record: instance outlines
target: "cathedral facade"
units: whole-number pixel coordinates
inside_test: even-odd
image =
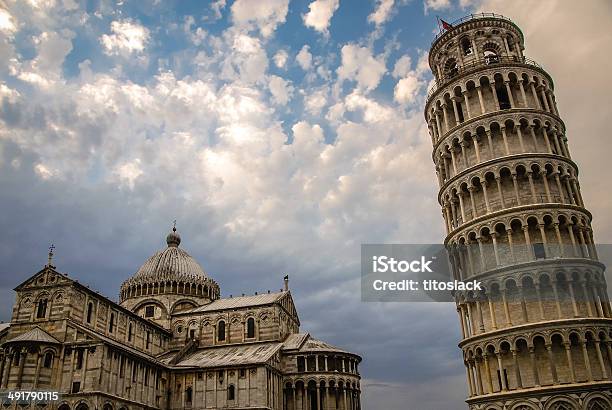
[[[427,98],[425,114],[433,145],[433,156],[439,183],[439,198],[447,233],[445,242],[453,257],[455,279],[481,281],[486,289],[481,292],[458,292],[455,297],[463,337],[459,344],[463,354],[468,388],[467,404],[471,410],[612,410],[612,310],[608,296],[603,264],[599,262],[591,225],[592,217],[583,200],[578,179],[578,167],[570,155],[566,128],[557,108],[553,79],[541,66],[524,55],[524,37],[519,27],[508,18],[490,13],[467,16],[452,24],[444,23],[444,30],[433,40],[428,61],[436,82]]]
[[[60,272],[49,262],[43,269],[15,288],[17,294],[10,323],[0,325],[0,389],[5,390],[56,391],[61,393],[59,401],[50,404],[50,408],[62,410],[213,409],[360,410],[360,393],[359,356],[318,340],[300,331],[300,321],[285,277],[284,289],[277,292],[221,299],[219,286],[180,245],[181,239],[174,228],[167,238],[167,246],[147,260],[134,276],[123,282],[118,304]],[[5,407],[17,406],[5,401]]]

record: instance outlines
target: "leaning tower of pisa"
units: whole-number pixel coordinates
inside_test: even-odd
[[[435,84],[428,95],[425,114],[433,145],[433,157],[440,187],[439,198],[447,231],[445,242],[452,255],[455,278],[463,280],[479,279],[485,288],[480,293],[457,293],[455,297],[463,336],[460,342],[466,371],[469,408],[475,410],[569,410],[573,409],[612,410],[612,310],[607,294],[603,265],[599,261],[592,234],[591,216],[581,197],[577,164],[571,159],[565,126],[557,108],[552,78],[542,67],[524,55],[524,39],[520,28],[508,18],[491,13],[462,18],[434,39],[429,56],[429,63],[435,77]],[[578,136],[584,142],[589,136]]]

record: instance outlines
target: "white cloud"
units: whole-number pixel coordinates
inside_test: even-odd
[[[23,81],[43,88],[47,88],[53,85],[54,83],[53,81],[37,73],[33,72],[25,71],[18,73],[17,78]]]
[[[225,52],[222,70],[221,74],[222,78],[230,80],[239,80],[246,83],[250,83],[263,82],[268,66],[268,57],[259,39],[255,37],[251,37],[245,34],[237,34],[233,39],[231,45],[232,54]]]
[[[134,185],[136,181],[143,173],[143,171],[140,165],[140,159],[136,158],[135,160],[117,166],[114,172],[117,177],[122,185],[130,188],[128,189],[134,189]]]
[[[258,29],[261,33],[263,37],[267,37],[271,36],[278,26],[285,22],[286,16],[288,12],[288,0],[259,0],[255,1],[249,0],[236,0],[231,7],[233,21],[237,26],[249,29]]]
[[[12,16],[6,9],[0,8],[0,32],[4,32],[6,34],[10,35],[14,33],[17,29]]]
[[[69,30],[63,30],[60,32],[43,32],[39,35],[33,38],[33,42],[36,48],[37,54],[32,60],[18,63],[14,66],[15,71],[14,75],[22,81],[44,88],[50,87],[57,83],[62,81],[62,66],[66,57],[72,50],[72,40],[74,33]]]
[[[312,115],[319,115],[322,109],[327,105],[329,97],[329,91],[327,87],[323,87],[314,90],[306,95],[304,100],[304,104],[306,111]]]
[[[222,12],[226,6],[226,0],[217,0],[212,3],[210,7],[214,14],[214,18],[219,20],[222,16]]]
[[[393,8],[394,4],[394,0],[377,0],[377,4],[376,8],[368,17],[368,22],[373,23],[377,26],[381,25],[388,21],[392,15]]]
[[[193,16],[190,15],[185,18],[185,22],[183,27],[186,34],[192,43],[197,46],[201,45],[206,37],[208,33],[201,27],[196,27],[194,31],[192,28],[195,24],[195,20]]]
[[[148,29],[137,22],[130,19],[124,19],[126,20],[114,21],[111,24],[111,30],[113,34],[105,34],[100,37],[100,41],[103,46],[105,53],[109,55],[128,55],[135,52],[138,53],[142,52],[145,48],[150,36]]]
[[[273,57],[273,59],[274,63],[277,68],[285,68],[288,60],[288,53],[284,50],[279,50]]]
[[[309,51],[310,47],[308,45],[304,45],[299,52],[296,57],[296,60],[302,69],[306,71],[310,69],[312,65],[312,55]]]
[[[4,83],[0,82],[0,100],[6,98],[11,102],[13,103],[19,98],[20,94],[17,90],[12,89],[6,86]]]
[[[41,163],[39,163],[34,166],[34,170],[37,175],[43,180],[47,180],[54,177],[57,173],[53,170],[48,168],[48,167]]]
[[[418,95],[424,84],[424,82],[419,80],[417,76],[413,73],[409,73],[408,75],[403,78],[399,80],[394,89],[394,100],[401,104],[409,104],[414,103]]]
[[[382,57],[376,58],[372,55],[372,51],[370,49],[353,44],[349,44],[342,47],[341,52],[342,58],[342,64],[337,70],[338,77],[340,81],[345,80],[356,80],[359,87],[367,91],[375,89],[378,85],[382,77],[386,71],[386,67]]]
[[[44,32],[34,40],[38,53],[36,59],[35,66],[42,71],[52,71],[59,70],[64,61],[65,57],[72,51],[72,38],[75,34],[69,31],[65,31],[60,34],[56,32]]]
[[[397,60],[394,67],[392,74],[393,78],[398,78],[407,75],[411,68],[411,59],[409,55],[404,55]]]
[[[330,24],[330,22],[335,12],[339,7],[339,0],[315,0],[309,4],[309,11],[302,16],[305,26],[312,28],[317,31],[326,35],[330,34],[328,31]]]
[[[428,53],[426,52],[422,52],[424,53],[421,53],[417,62],[416,68],[415,70],[418,75],[421,76],[425,74],[430,72],[429,62],[428,57]]]
[[[395,113],[392,108],[386,107],[374,100],[366,97],[355,91],[347,96],[345,101],[345,105],[348,111],[360,111],[363,115],[363,120],[367,123],[380,122],[380,123],[392,120]]]
[[[312,125],[306,121],[300,121],[292,126],[292,130],[294,137],[292,145],[295,148],[301,150],[310,150],[311,152],[318,149],[319,151],[323,148],[324,138],[323,129],[317,124]]]
[[[425,0],[424,3],[424,8],[426,13],[430,10],[440,10],[447,9],[451,7],[451,3],[450,0]]]
[[[269,81],[269,88],[272,95],[276,103],[280,105],[285,105],[291,98],[294,89],[289,82],[282,78],[278,76],[272,75]]]

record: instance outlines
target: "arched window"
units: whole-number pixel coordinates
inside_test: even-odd
[[[254,318],[248,318],[247,321],[247,338],[254,338],[255,336],[255,322]]]
[[[463,53],[463,54],[467,56],[472,54],[473,53],[472,44],[469,38],[468,37],[464,37],[461,41],[461,46]]]
[[[225,323],[224,321],[220,321],[218,324],[217,331],[217,340],[220,341],[225,341]]]
[[[128,327],[128,341],[132,342],[132,323],[130,323]]]
[[[86,319],[87,323],[91,323],[93,311],[93,303],[91,302],[88,303],[87,314]]]
[[[114,313],[111,313],[109,323],[109,332],[112,333],[113,333],[114,329],[114,321],[115,317]]]
[[[227,396],[227,400],[235,400],[235,386],[233,385],[229,385],[228,387]]]
[[[458,73],[459,69],[458,65],[455,59],[454,58],[450,58],[445,64],[444,73],[446,77],[447,78],[451,78],[455,77]]]
[[[53,353],[49,352],[47,352],[44,357],[43,366],[45,368],[50,368],[52,367],[53,359]]]
[[[45,318],[47,309],[48,299],[44,298],[46,299],[43,299],[39,300],[37,310],[37,314],[36,316],[38,319]]]

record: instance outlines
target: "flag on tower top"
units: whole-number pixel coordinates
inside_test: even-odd
[[[442,19],[440,19],[440,21],[444,30],[450,30],[454,27],[449,23],[447,22]]]

